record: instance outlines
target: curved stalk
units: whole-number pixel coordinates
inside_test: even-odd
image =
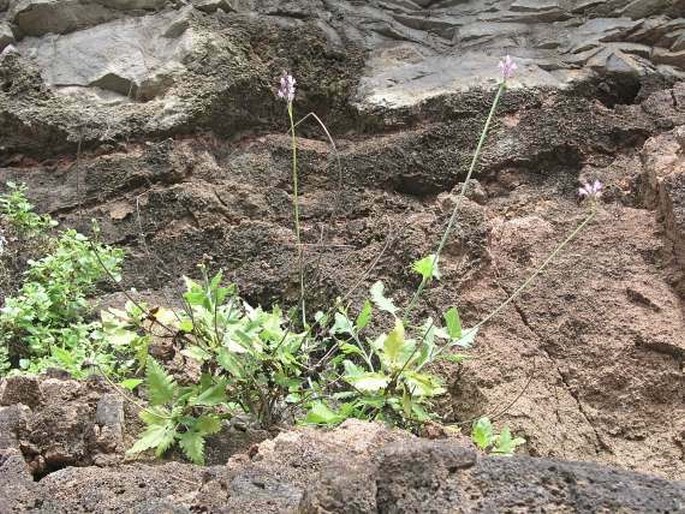
[[[297,167],[297,141],[293,111],[293,103],[289,101],[287,109],[291,127],[292,153],[292,171],[293,193],[293,204],[297,249],[297,255],[300,291],[299,304],[301,312],[303,326],[306,326],[306,317],[304,293],[304,273],[301,234],[300,222],[299,203],[298,178]]]
[[[433,257],[431,269],[435,271],[439,257],[445,246],[456,221],[461,201],[465,196],[468,183],[472,176],[479,159],[482,148],[484,144],[497,107],[503,92],[506,88],[506,82],[502,81],[499,86],[475,151],[466,177],[464,181],[460,192],[455,201],[455,205],[446,228],[442,236],[437,249]],[[412,310],[426,287],[430,283],[431,277],[422,280],[412,298],[406,310],[402,322],[406,322]]]

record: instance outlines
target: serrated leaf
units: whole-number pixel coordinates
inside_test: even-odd
[[[364,353],[362,352],[358,346],[352,344],[346,343],[344,343],[340,345],[340,349],[345,355],[354,354],[364,357]]]
[[[334,316],[334,324],[330,331],[332,335],[341,334],[347,334],[354,335],[354,327],[352,323],[349,319],[344,313],[340,312],[336,312]]]
[[[412,411],[415,419],[420,422],[425,422],[431,420],[432,416],[418,403],[414,402],[412,405]]]
[[[217,354],[217,361],[222,368],[236,378],[240,379],[243,378],[243,371],[236,357],[225,348],[220,348]]]
[[[158,362],[151,358],[147,360],[146,383],[148,390],[148,394],[151,405],[156,406],[163,405],[172,401],[177,391],[177,386],[174,380]]]
[[[181,354],[194,360],[201,364],[210,359],[211,355],[207,351],[196,345],[194,345],[181,350]]]
[[[411,389],[411,394],[418,396],[431,397],[440,395],[445,393],[446,391],[437,377],[426,374],[406,371],[404,374],[404,378],[407,384]]]
[[[132,379],[126,379],[119,383],[119,386],[126,389],[130,391],[132,391],[137,387],[144,381],[140,379],[130,378]]]
[[[431,254],[413,263],[412,269],[420,275],[422,276],[423,281],[427,281],[433,278],[440,279],[441,276],[438,267],[438,260],[434,254]]]
[[[357,331],[361,331],[367,326],[371,319],[373,309],[370,301],[366,300],[355,322],[355,326]]]
[[[180,436],[179,441],[179,445],[188,459],[195,464],[200,465],[204,465],[205,462],[204,455],[205,440],[203,436],[194,431],[187,431]]]
[[[227,332],[224,334],[222,342],[223,346],[229,351],[233,353],[239,353],[237,354],[247,353],[249,348],[254,345],[255,339],[242,330],[238,329],[233,332],[233,334]],[[243,344],[233,339],[235,335]]]
[[[456,307],[452,307],[444,314],[444,318],[448,335],[453,340],[459,340],[462,336],[462,327],[460,317]]]
[[[493,429],[491,422],[488,417],[482,417],[476,421],[473,427],[471,435],[472,440],[481,450],[485,450],[492,445],[494,436]]]
[[[355,377],[363,374],[364,373],[363,369],[358,366],[349,360],[345,360],[342,363],[345,371],[346,377]]]
[[[204,436],[205,435],[211,435],[217,433],[221,430],[221,421],[219,417],[209,414],[198,417],[193,426],[193,430]]]
[[[227,401],[225,392],[226,384],[223,380],[218,383],[206,389],[197,397],[193,403],[193,405],[202,406],[213,406],[218,405]]]
[[[519,437],[513,438],[509,428],[508,427],[504,427],[499,435],[494,438],[494,447],[491,453],[508,456],[513,455],[517,447],[525,443],[525,439]]]
[[[127,452],[127,454],[138,454],[150,449],[156,449],[155,453],[160,456],[174,443],[176,433],[174,425],[169,423],[157,424],[148,426],[141,436],[131,448]]]
[[[150,407],[139,412],[139,417],[148,425],[165,425],[170,416],[170,412],[167,408],[157,406],[159,407]]]
[[[186,333],[191,333],[193,330],[194,326],[192,320],[188,319],[183,319],[185,320],[181,320],[181,321],[178,325],[179,330]]]
[[[339,423],[345,419],[345,418],[331,409],[325,403],[318,401],[313,403],[306,415],[304,422],[309,424],[326,425],[331,425]]]
[[[380,281],[375,282],[370,289],[371,299],[372,301],[379,309],[389,313],[395,315],[397,311],[397,308],[394,304],[391,298],[385,297],[384,292],[384,284]]]

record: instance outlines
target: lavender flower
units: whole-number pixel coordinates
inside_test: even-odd
[[[517,65],[512,58],[507,54],[498,64],[502,78],[505,81],[512,78],[514,74],[517,69]]]
[[[285,100],[289,103],[293,103],[295,96],[295,91],[296,81],[293,76],[288,73],[284,71],[280,79],[280,86],[277,93],[277,96]]]
[[[604,186],[599,180],[595,180],[593,183],[589,183],[585,182],[578,190],[578,194],[582,199],[597,200],[601,197]]]

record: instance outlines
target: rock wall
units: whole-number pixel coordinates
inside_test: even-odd
[[[481,333],[470,363],[441,370],[451,388],[440,409],[448,420],[468,425],[472,417],[493,413],[529,441],[524,451],[533,456],[591,460],[681,480],[685,473],[683,454],[685,322],[682,305],[683,245],[682,128],[685,124],[684,4],[680,1],[369,1],[277,1],[119,2],[24,0],[4,3],[3,53],[0,59],[0,178],[27,181],[33,201],[68,225],[88,231],[88,219],[98,218],[105,239],[128,248],[125,280],[162,304],[179,289],[178,275],[195,273],[197,262],[208,255],[253,303],[293,302],[297,294],[287,129],[283,105],[274,98],[275,80],[283,69],[293,70],[299,85],[296,109],[301,116],[313,110],[325,121],[337,141],[337,156],[311,118],[300,126],[301,191],[309,302],[313,307],[347,291],[381,254],[366,282],[383,279],[399,304],[408,298],[417,283],[407,264],[433,250],[477,140],[494,92],[499,56],[510,52],[521,66],[504,97],[473,187],[443,258],[443,281],[427,294],[422,314],[437,315],[450,305],[458,305],[467,324],[475,324],[510,294],[587,213],[576,201],[577,180],[599,178],[608,186],[597,219],[533,286]]]

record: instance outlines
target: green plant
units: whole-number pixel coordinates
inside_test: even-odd
[[[499,455],[508,456],[513,455],[517,448],[526,443],[525,439],[518,437],[513,437],[508,427],[504,427],[499,434],[496,433],[489,417],[482,417],[474,423],[471,434],[471,438],[478,448],[486,452]]]
[[[279,308],[275,307],[268,311],[252,307],[240,298],[235,287],[221,287],[221,272],[210,278],[202,267],[203,278],[200,283],[185,277],[186,290],[183,296],[186,306],[185,310],[157,309],[144,317],[138,308],[132,317],[131,312],[111,311],[103,324],[105,337],[112,346],[127,341],[142,348],[149,343],[140,339],[150,337],[154,325],[162,326],[166,338],[183,341],[182,355],[200,368],[200,376],[179,386],[166,374],[162,379],[163,369],[141,352],[137,352],[140,358],[146,358],[146,380],[153,409],[144,410],[140,415],[149,427],[133,450],[137,452],[151,448],[162,454],[177,441],[190,459],[196,462],[202,461],[195,451],[201,449],[200,439],[209,433],[205,428],[196,429],[196,420],[210,416],[219,419],[245,413],[261,426],[268,428],[283,421],[288,412],[301,400],[311,340],[284,328],[287,321]],[[204,408],[198,418],[195,413],[199,407]],[[166,409],[163,417],[159,408]]]
[[[10,191],[6,194],[0,195],[0,212],[18,232],[28,235],[36,235],[58,224],[48,215],[40,215],[34,212],[34,207],[26,197],[27,186],[23,184],[18,184],[10,181],[5,184]]]
[[[188,459],[197,464],[204,464],[205,437],[221,431],[221,416],[216,412],[228,409],[225,379],[203,374],[198,383],[182,387],[151,357],[146,364],[146,379],[149,407],[140,411],[140,416],[146,425],[146,429],[128,453],[136,454],[153,448],[158,458],[177,443]]]
[[[342,307],[335,313],[331,333],[335,350],[330,360],[328,372],[323,374],[320,397],[332,398],[332,402],[319,399],[312,402],[306,421],[319,424],[335,424],[348,417],[385,420],[395,425],[413,428],[434,417],[431,400],[445,392],[442,380],[423,369],[440,359],[461,361],[464,355],[441,353],[448,348],[468,348],[476,334],[474,330],[467,336],[463,332],[457,309],[451,308],[445,313],[442,327],[437,326],[433,319],[428,319],[420,326],[409,326],[397,316],[399,310],[391,299],[385,296],[383,284],[377,281],[370,289],[371,301],[367,301],[353,322]],[[389,332],[369,333],[375,308],[381,313],[392,318],[393,328]],[[340,391],[326,391],[326,384],[341,382]],[[408,327],[414,336],[406,332]]]
[[[5,373],[12,368],[18,368],[35,374],[50,367],[57,367],[67,370],[76,377],[86,376],[89,364],[97,365],[114,372],[117,357],[113,354],[103,351],[98,336],[99,323],[87,320],[91,312],[87,298],[94,290],[98,282],[109,275],[117,276],[124,253],[120,250],[96,243],[74,230],[66,230],[58,236],[47,241],[49,254],[36,261],[29,261],[22,285],[17,294],[6,298],[5,304],[0,310],[0,372]]]

